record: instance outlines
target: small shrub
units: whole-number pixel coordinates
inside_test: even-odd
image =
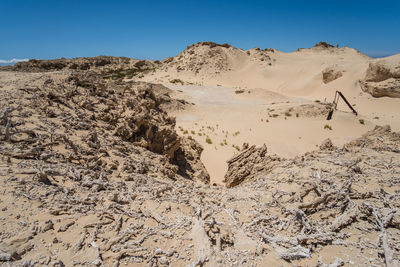
[[[315,100],[316,103],[320,103],[322,101],[318,100]]]
[[[275,118],[279,116],[279,114],[272,114],[272,117]]]
[[[379,117],[374,117],[374,119],[379,119]]]
[[[183,134],[188,134],[188,131],[186,130],[184,130]]]
[[[172,79],[174,80],[170,80],[170,83],[176,84],[179,83],[182,85],[184,85],[184,82],[182,80],[178,79]]]
[[[212,144],[212,141],[210,137],[206,137],[206,143],[211,144]]]
[[[195,131],[193,130],[190,131],[192,132],[190,133],[195,134]]]
[[[240,131],[236,131],[233,135],[234,136],[236,136],[240,134]]]
[[[285,116],[287,117],[291,117],[293,115],[291,113],[287,111],[286,113],[285,111]]]
[[[198,136],[202,136],[202,132],[201,134],[199,131]]]
[[[365,122],[363,119],[361,119],[359,120],[360,124],[363,124],[364,126]]]
[[[296,117],[298,118],[299,117],[299,113],[296,113]]]
[[[327,129],[332,130],[332,127],[330,125],[326,124],[324,127],[324,129]]]

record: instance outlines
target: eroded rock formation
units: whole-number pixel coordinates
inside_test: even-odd
[[[227,187],[232,187],[238,185],[246,179],[250,179],[264,171],[268,171],[275,167],[280,160],[279,156],[273,155],[267,155],[267,147],[264,145],[263,147],[257,148],[254,145],[250,147],[246,144],[245,144],[242,149],[241,153],[227,161],[228,165],[228,170],[225,176],[225,183]]]
[[[322,72],[322,78],[324,83],[326,84],[339,78],[343,76],[343,71],[339,70],[334,67],[326,67]]]
[[[386,96],[400,98],[400,55],[393,55],[395,56],[388,57],[384,59],[374,61],[370,63],[368,68],[364,79],[359,81],[361,89],[375,97],[382,97]]]

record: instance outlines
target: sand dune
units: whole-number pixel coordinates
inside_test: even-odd
[[[165,60],[163,67],[142,77],[145,81],[162,83],[166,86],[175,90],[175,96],[196,104],[190,109],[173,113],[177,118],[177,126],[181,135],[190,135],[203,145],[204,149],[202,160],[210,174],[212,182],[222,183],[227,167],[226,161],[236,153],[243,143],[253,144],[259,146],[265,143],[270,151],[284,157],[293,157],[314,149],[326,138],[330,138],[335,145],[342,145],[368,131],[376,125],[390,124],[394,130],[400,130],[399,99],[391,98],[375,98],[361,90],[359,81],[365,78],[369,64],[376,61],[354,49],[346,47],[338,48],[322,43],[308,49],[300,49],[292,53],[286,53],[273,49],[262,50],[257,48],[246,51],[230,46],[212,46],[208,44],[200,43],[191,46],[175,57]],[[326,121],[326,114],[315,114],[311,116],[297,115],[295,111],[285,115],[286,110],[294,109],[303,104],[317,105],[315,101],[325,103],[332,102],[336,90],[340,90],[359,113],[356,118],[342,100],[339,101],[338,110],[331,121]],[[399,61],[397,56],[387,59],[393,65]],[[207,135],[211,139],[212,145],[206,142]],[[324,81],[324,76],[329,77],[329,82]],[[170,83],[175,79],[182,83]],[[325,125],[330,126],[332,130],[328,130]],[[237,132],[241,134],[232,135]]]

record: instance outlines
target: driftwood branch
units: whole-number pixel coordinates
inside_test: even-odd
[[[399,262],[393,258],[393,253],[390,247],[388,235],[385,227],[385,223],[386,225],[390,219],[388,218],[392,212],[387,217],[382,219],[382,216],[379,210],[375,208],[372,213],[375,215],[377,226],[381,229],[380,238],[379,237],[382,248],[384,251],[385,263],[387,267],[395,267],[399,266],[400,262]]]

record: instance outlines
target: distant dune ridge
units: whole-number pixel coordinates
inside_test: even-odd
[[[322,73],[322,79],[325,84],[346,75],[346,70],[353,73],[358,72],[360,84],[361,89],[375,97],[387,96],[392,97],[399,97],[400,93],[399,71],[400,67],[400,55],[395,55],[381,59],[373,59],[362,53],[352,48],[334,46],[323,41],[310,48],[300,48],[292,53],[286,53],[273,49],[266,49],[254,48],[246,51],[227,44],[219,44],[212,42],[200,42],[189,46],[177,56],[168,58],[162,61],[138,60],[122,57],[101,56],[92,58],[60,59],[54,60],[30,60],[26,62],[19,62],[12,66],[1,67],[5,69],[27,71],[48,71],[66,69],[79,69],[84,70],[97,67],[110,66],[116,66],[130,69],[133,74],[132,68],[152,70],[150,78],[162,78],[159,76],[173,75],[177,78],[182,77],[181,80],[193,83],[202,83],[205,78],[208,84],[220,84],[230,86],[234,83],[241,84],[246,87],[259,87],[263,88],[267,86],[271,89],[269,82],[277,78],[282,80],[284,74],[287,79],[294,78],[291,71],[304,72],[302,79],[317,75],[317,71]],[[318,68],[317,64],[326,68]],[[281,77],[274,75],[279,73]]]
[[[362,81],[358,88],[362,85],[363,90],[375,96],[382,96],[397,97],[400,89],[396,72],[387,72],[389,78],[393,78],[396,82],[388,84],[381,83],[374,85],[380,88],[378,93],[374,90],[365,90],[366,86],[363,82],[367,77],[366,71],[369,64],[373,65],[378,63],[384,66],[388,60],[374,59],[352,48],[346,47],[337,47],[322,41],[311,48],[301,48],[292,53],[286,53],[273,49],[263,49],[255,48],[245,51],[226,44],[221,45],[210,42],[202,42],[192,45],[176,56],[163,60],[157,69],[148,75],[148,79],[157,79],[167,83],[170,76],[189,83],[200,84],[235,86],[251,88],[265,88],[276,92],[293,93],[300,95],[316,93],[316,91],[326,90],[324,85],[334,80],[343,81],[334,84],[344,90],[354,90],[354,84]],[[388,58],[393,58],[391,65],[399,62],[397,55]]]

